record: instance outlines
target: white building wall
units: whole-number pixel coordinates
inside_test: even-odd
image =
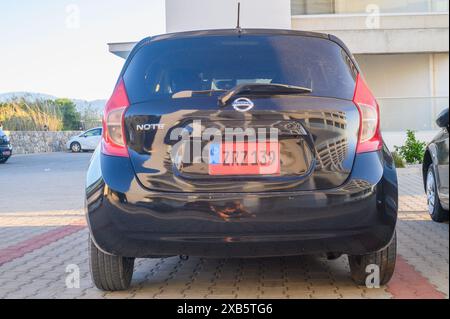
[[[431,96],[429,66],[429,54],[395,54],[393,55],[357,55],[355,56],[370,86],[374,93],[378,98],[409,97],[424,97]]]
[[[291,29],[291,19],[290,0],[188,0],[166,0],[166,29],[168,33],[173,32],[187,31],[209,29],[224,29],[235,28],[237,25],[237,12],[238,2],[241,2],[241,26],[244,28],[266,28],[287,29]]]
[[[448,53],[442,54],[430,54],[425,53],[421,54],[371,55],[355,55],[369,84],[380,104],[382,127],[384,137],[390,149],[403,145],[406,138],[405,130],[410,129],[416,131],[419,139],[423,141],[430,141],[438,131],[435,121],[436,117],[443,109],[448,107],[449,99],[448,100],[449,90],[448,86],[449,80],[448,69],[449,57]]]

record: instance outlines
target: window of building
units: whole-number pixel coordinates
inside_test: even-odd
[[[349,14],[373,12],[375,5],[378,8],[380,13],[412,13],[435,12],[449,12],[449,0],[383,0],[291,0],[291,8],[293,16],[294,15],[327,14]]]

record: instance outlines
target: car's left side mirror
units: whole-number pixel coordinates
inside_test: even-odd
[[[449,124],[449,109],[447,108],[439,114],[437,119],[436,122],[437,125],[442,128],[448,128]]]

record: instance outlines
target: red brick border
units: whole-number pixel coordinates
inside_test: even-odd
[[[82,230],[87,226],[81,225],[73,225],[63,226],[39,235],[33,237],[29,239],[14,245],[8,247],[4,249],[0,249],[0,266],[11,261],[21,257],[35,250],[39,249],[59,240]]]
[[[389,284],[388,283],[387,291],[393,295],[394,299],[446,299],[446,296],[435,288],[423,275],[418,272],[402,257],[398,255],[396,268],[394,276]]]

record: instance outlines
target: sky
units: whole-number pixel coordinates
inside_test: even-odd
[[[137,41],[147,36],[165,33],[165,0],[159,0],[29,0],[7,1],[1,0],[0,6],[0,93],[23,91],[48,94],[61,97],[91,100],[109,98],[121,69],[125,61],[109,53],[107,43]]]

